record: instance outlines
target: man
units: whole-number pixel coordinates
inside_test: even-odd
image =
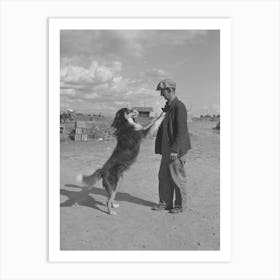
[[[187,152],[191,147],[187,124],[187,111],[185,105],[175,96],[176,84],[175,82],[169,79],[165,79],[160,81],[156,89],[164,97],[167,102],[163,110],[167,112],[166,116],[158,131],[155,143],[155,154],[162,154],[160,167],[158,176],[159,180],[159,204],[151,208],[158,211],[167,210],[171,213],[174,214],[182,212],[186,209],[186,173],[184,167]],[[175,202],[173,206],[174,191],[175,193]]]

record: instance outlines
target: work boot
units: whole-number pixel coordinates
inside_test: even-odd
[[[164,205],[165,204],[159,204],[154,206],[153,205],[152,210],[159,211],[169,210],[173,208],[172,207]]]
[[[175,207],[168,212],[174,214],[181,213],[183,212],[183,208],[181,207]]]

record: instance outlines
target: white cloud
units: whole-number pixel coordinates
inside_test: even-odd
[[[115,102],[113,103],[119,107],[130,107],[131,106],[131,102],[127,101],[114,101]]]
[[[69,65],[70,66],[65,66],[65,67],[61,69],[61,74],[60,72],[61,80],[64,82],[90,82],[91,80],[88,70],[82,67]]]
[[[212,114],[219,114],[220,112],[220,105],[218,104],[209,104],[211,105],[206,105],[202,106],[202,111],[203,113]]]
[[[220,111],[220,105],[218,104],[213,104],[212,103],[211,108],[214,112],[219,113]]]
[[[61,95],[75,95],[76,92],[75,89],[67,88],[65,89],[61,89],[60,92]]]
[[[101,66],[97,68],[95,72],[95,80],[102,83],[110,81],[113,79],[114,74],[112,70],[113,69],[110,69],[104,66]]]
[[[122,63],[118,61],[117,61],[112,64],[112,68],[115,73],[118,73],[122,71]]]
[[[138,77],[132,79],[127,77],[122,77],[122,63],[118,62],[119,61],[110,64],[106,63],[101,64],[99,61],[93,60],[88,67],[77,65],[73,65],[69,59],[67,64],[62,65],[61,74],[61,94],[63,97],[62,104],[72,104],[72,107],[78,107],[73,109],[87,111],[110,110],[114,111],[122,107],[143,106],[143,104],[157,108],[159,103],[160,98],[155,91],[155,80],[166,77],[170,77],[170,73],[163,69],[155,68],[150,69],[138,75]]]
[[[123,48],[124,48],[129,55],[132,55],[137,57],[141,57],[143,53],[143,49],[147,36],[147,32],[142,30],[117,30],[115,31],[118,38],[118,35],[121,39]]]
[[[102,83],[104,84],[100,84],[92,86],[92,87],[91,89],[97,92],[102,92],[107,90],[110,89],[110,84],[108,83]]]
[[[122,69],[122,64],[119,62],[115,62],[110,65],[101,65],[96,61],[92,61],[91,65],[87,68],[70,64],[63,65],[60,72],[60,78],[62,83],[73,83],[80,84],[78,83],[96,84],[108,82],[112,81],[115,76],[118,76]]]
[[[61,48],[60,52],[61,74],[61,104],[69,104],[73,106],[77,106],[77,110],[92,112],[92,110],[99,112],[106,108],[114,110],[131,104],[131,106],[148,106],[159,107],[164,105],[164,101],[155,90],[157,83],[164,78],[174,78],[180,86],[184,87],[184,73],[188,73],[194,64],[198,66],[203,58],[203,63],[210,69],[204,62],[204,58],[194,55],[204,53],[213,54],[213,46],[209,42],[212,31],[188,30],[74,30],[69,31],[61,31]],[[201,110],[203,105],[207,104],[203,111],[215,112],[219,110],[217,98],[202,98],[197,104],[192,100],[197,109]],[[197,79],[193,79],[194,82],[190,84],[191,92],[202,92],[200,83],[195,83]],[[192,45],[201,43],[206,43],[198,48]],[[209,79],[203,80],[206,88]],[[193,69],[198,71],[199,67]],[[204,49],[198,52],[197,50]]]
[[[130,81],[131,80],[120,77],[117,77],[115,78],[114,78],[112,83],[110,89],[112,92],[119,93],[124,92],[128,90],[130,86],[129,83],[130,85]]]

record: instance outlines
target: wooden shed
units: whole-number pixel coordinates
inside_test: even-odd
[[[131,109],[136,110],[139,112],[139,117],[145,117],[149,118],[151,113],[152,111],[153,113],[153,108],[151,107],[134,107]]]

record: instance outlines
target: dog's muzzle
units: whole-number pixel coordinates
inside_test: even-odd
[[[131,111],[131,117],[134,119],[138,117],[139,116],[139,112],[138,111],[134,109],[134,110]]]

